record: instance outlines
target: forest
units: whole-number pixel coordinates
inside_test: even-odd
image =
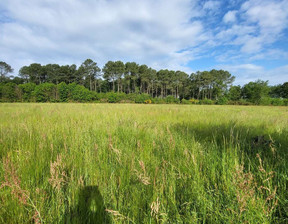
[[[258,80],[246,84],[242,86],[238,85],[233,85],[235,78],[227,71],[222,70],[198,71],[189,75],[182,71],[175,71],[166,69],[162,69],[158,71],[144,64],[140,65],[135,62],[109,61],[104,65],[102,69],[92,59],[87,59],[77,68],[76,64],[68,65],[49,64],[45,65],[34,63],[27,66],[23,66],[15,77],[10,75],[13,71],[12,67],[4,61],[0,61],[0,102],[102,102],[117,103],[121,102],[128,103],[171,103],[194,104],[214,104],[259,105],[278,105],[276,106],[288,105],[288,82],[274,86],[269,86],[268,81]]]

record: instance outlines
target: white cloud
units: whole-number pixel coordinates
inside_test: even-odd
[[[256,65],[252,64],[240,64],[238,65],[220,65],[224,68],[232,72],[238,71],[241,70],[249,70],[254,73],[254,72],[258,72],[263,70],[263,67],[261,66]]]
[[[232,44],[241,45],[245,43],[245,40],[242,41],[238,40],[237,41],[237,37],[241,37],[240,39],[242,40],[242,38],[248,35],[252,35],[255,32],[256,28],[250,25],[239,25],[235,24],[230,28],[223,30],[222,30],[215,35],[215,36],[219,42],[220,41],[223,44]],[[236,36],[236,41],[235,42],[235,38]]]
[[[166,68],[176,70],[180,69],[189,73],[191,69],[186,65],[191,61],[205,57],[223,63],[216,68],[224,68],[231,69],[239,79],[253,79],[269,73],[262,67],[253,65],[254,60],[287,58],[287,51],[271,47],[281,36],[288,27],[288,0],[247,0],[244,4],[242,0],[232,0],[224,6],[223,1],[177,0],[143,0],[139,1],[131,0],[40,0],[10,0],[5,2],[0,0],[0,10],[5,10],[5,15],[0,18],[0,59],[12,65],[16,71],[22,66],[35,62],[42,63],[75,64],[79,65],[87,58],[94,59],[101,67],[109,60],[135,61],[139,63],[144,63],[156,69]],[[232,66],[227,64],[240,63]],[[202,63],[200,67],[205,67]]]
[[[208,1],[204,3],[203,8],[203,9],[207,10],[211,10],[214,11],[218,9],[219,9],[219,8],[221,4],[221,2],[219,1]]]
[[[265,80],[269,80],[270,85],[281,84],[288,81],[288,63],[287,65],[281,66],[270,70],[265,74],[263,79]]]
[[[241,8],[242,16],[246,21],[246,23],[252,23],[256,24],[258,30],[251,39],[245,41],[241,50],[248,53],[261,51],[266,46],[278,40],[281,34],[288,26],[288,1],[286,0],[279,1],[263,0],[249,0],[243,4]]]
[[[72,0],[54,1],[45,1],[31,0],[27,1],[9,0],[3,7],[9,12],[9,16],[13,18],[16,22],[0,24],[1,33],[0,38],[0,57],[15,61],[10,55],[18,57],[19,63],[24,60],[21,55],[27,57],[32,61],[43,63],[49,63],[53,61],[69,61],[73,59],[78,65],[87,58],[91,58],[102,65],[109,60],[134,61],[160,67],[169,67],[172,62],[178,61],[180,67],[184,65],[192,55],[175,53],[180,50],[191,47],[196,47],[205,40],[204,29],[202,23],[192,18],[200,15],[196,1],[184,0],[180,2],[176,0],[160,0],[156,1],[152,0],[140,1],[129,0],[109,1],[103,0],[91,1]]]
[[[249,58],[250,61],[261,60],[269,59],[270,60],[280,60],[278,59],[287,60],[288,62],[288,52],[284,51],[280,49],[268,49],[258,54],[256,54],[250,57]]]
[[[274,32],[278,33],[288,26],[287,24],[288,16],[288,1],[286,0],[279,1],[261,0],[249,0],[242,5],[242,9],[245,13],[245,17],[246,15],[248,20],[249,21],[258,23],[260,27],[262,32]]]
[[[242,37],[239,41],[243,43],[243,45],[241,49],[242,52],[247,53],[251,53],[258,52],[262,49],[263,39],[260,37],[254,37],[250,35],[249,35]]]
[[[229,11],[224,15],[223,20],[225,23],[232,23],[236,22],[237,17],[236,19],[236,17],[237,11],[235,10],[231,11]]]
[[[223,65],[218,65],[218,67],[228,71],[233,75],[237,78],[236,79],[234,83],[234,85],[243,85],[251,81],[254,81],[258,79],[258,77],[262,75],[264,70],[264,68],[260,66],[252,64],[245,64],[229,65],[221,64]]]
[[[267,51],[272,48],[275,52],[274,59],[278,59],[284,54],[275,43],[284,38],[287,34],[285,33],[288,27],[288,4],[287,0],[248,0],[239,6],[239,10],[228,11],[224,16],[222,20],[229,27],[225,26],[215,29],[215,39],[219,46],[228,46],[231,48],[216,55],[221,61],[230,61],[234,59],[240,59],[251,62],[261,55],[263,60],[264,59],[271,56]]]
[[[287,82],[288,72],[288,65],[278,67],[271,69],[266,69],[262,66],[257,65],[253,64],[249,64],[227,65],[223,64],[216,66],[220,69],[223,69],[229,71],[232,75],[236,76],[236,81],[235,79],[234,85],[243,85],[249,83],[247,82],[255,81],[259,79],[264,80],[264,81],[269,80],[269,85],[273,85],[280,84]]]

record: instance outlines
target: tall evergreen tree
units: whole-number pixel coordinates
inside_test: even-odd
[[[0,82],[2,82],[6,80],[7,79],[9,78],[7,76],[8,74],[13,72],[13,68],[10,65],[3,61],[0,61]]]

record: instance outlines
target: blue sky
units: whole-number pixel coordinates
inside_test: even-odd
[[[60,0],[0,0],[0,61],[5,61],[15,69],[15,76],[22,66],[37,62],[43,64],[51,63],[80,65],[87,58],[93,59],[101,67],[109,60],[135,61],[140,64],[146,64],[158,70],[164,68],[176,70],[182,70],[188,73],[213,69],[222,69],[227,70],[236,77],[235,84],[242,84],[259,79],[268,80],[271,85],[288,82],[288,0],[235,0],[225,1],[173,0]]]

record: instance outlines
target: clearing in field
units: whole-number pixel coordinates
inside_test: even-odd
[[[246,223],[288,223],[288,195],[287,191],[288,175],[288,107],[205,106],[193,105],[68,104],[18,104],[0,104],[0,223]]]

